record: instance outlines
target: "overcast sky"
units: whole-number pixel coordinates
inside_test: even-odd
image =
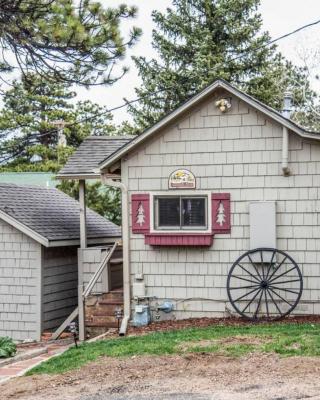
[[[112,87],[95,87],[89,90],[81,88],[77,90],[79,94],[77,99],[89,99],[107,107],[111,108],[123,104],[123,96],[130,100],[136,98],[134,88],[139,85],[139,78],[133,64],[129,58],[133,55],[143,55],[148,58],[156,56],[151,46],[151,33],[154,26],[151,19],[151,14],[152,10],[157,9],[163,11],[172,4],[170,0],[141,0],[131,1],[126,2],[127,4],[137,5],[139,9],[138,15],[133,24],[143,29],[143,35],[138,44],[128,52],[125,62],[130,68],[130,72]],[[260,10],[264,23],[264,29],[269,31],[272,38],[276,38],[299,27],[314,21],[320,19],[320,0],[262,0]],[[296,63],[300,63],[302,48],[305,51],[311,51],[320,50],[320,23],[319,25],[292,36],[279,42],[279,48],[284,55]],[[129,118],[126,112],[126,108],[114,112],[114,120],[118,123]],[[99,0],[106,6],[112,6],[120,4],[126,1],[110,0]],[[123,26],[124,34],[130,27],[127,22],[127,26]],[[320,91],[320,86],[315,83],[315,88]],[[317,65],[314,69],[314,74],[316,73]],[[318,72],[320,75],[320,66]]]

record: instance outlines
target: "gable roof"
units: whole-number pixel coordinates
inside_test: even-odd
[[[72,154],[65,165],[56,177],[60,179],[95,179],[99,178],[99,164],[107,157],[122,147],[134,138],[134,136],[88,136],[81,144],[75,153]]]
[[[12,184],[2,184],[0,186],[0,218],[7,222],[45,246],[62,245],[61,241],[68,241],[63,245],[78,244],[80,239],[80,216],[79,203],[64,193],[54,188],[46,188],[34,186],[20,186]],[[117,238],[121,236],[121,232],[119,227],[101,216],[95,212],[87,208],[87,232],[88,242],[99,243],[109,238]]]
[[[100,162],[100,169],[102,170],[112,165],[143,142],[148,139],[154,134],[171,123],[182,114],[191,109],[196,104],[212,94],[215,90],[220,88],[227,91],[248,104],[265,115],[302,137],[320,140],[320,134],[306,130],[291,120],[285,117],[279,112],[259,101],[251,96],[246,94],[222,79],[219,79],[214,82],[180,106],[176,110],[165,116],[153,126],[147,129],[140,135],[134,138],[124,146],[120,148],[112,154],[107,155],[104,161]]]

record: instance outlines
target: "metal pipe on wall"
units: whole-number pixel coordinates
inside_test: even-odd
[[[288,128],[283,126],[282,150],[282,171],[284,176],[289,176],[290,174],[290,170],[288,166],[289,150],[289,135]],[[292,103],[293,99],[292,94],[291,92],[285,92],[284,97],[282,114],[285,118],[290,119],[292,110]]]

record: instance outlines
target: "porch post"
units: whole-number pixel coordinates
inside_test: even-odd
[[[79,183],[79,193],[80,213],[80,247],[83,249],[87,247],[87,243],[86,224],[86,217],[85,186],[85,180],[80,180]]]
[[[85,338],[85,321],[84,310],[83,289],[84,291],[83,282],[83,251],[87,246],[86,221],[86,213],[85,190],[85,180],[79,180],[79,192],[80,214],[80,249],[78,253],[78,297],[79,319],[79,340],[84,342]]]

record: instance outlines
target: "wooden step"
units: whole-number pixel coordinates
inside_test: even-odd
[[[116,306],[119,305],[123,305],[123,299],[104,299],[102,300],[101,300],[96,304],[101,305],[112,305]]]
[[[112,259],[109,261],[110,265],[116,265],[123,264],[123,259],[121,258],[116,258]]]
[[[90,315],[111,315],[115,316],[115,312],[120,309],[123,309],[123,303],[119,304],[100,304],[90,309]]]
[[[117,328],[118,326],[118,321],[112,322],[104,322],[90,321],[86,321],[86,326],[88,327],[95,328]]]

